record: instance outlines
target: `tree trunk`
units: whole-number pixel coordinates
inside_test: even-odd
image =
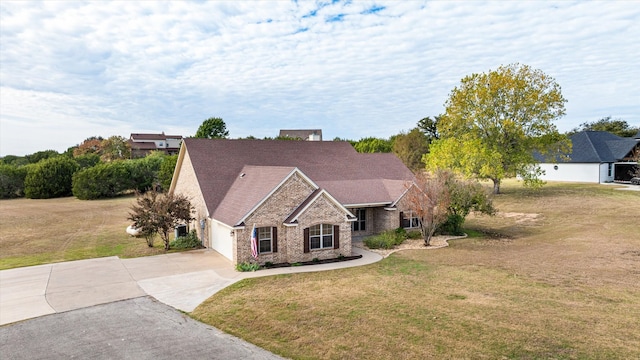
[[[492,179],[493,183],[493,194],[500,194],[500,180],[498,179]]]

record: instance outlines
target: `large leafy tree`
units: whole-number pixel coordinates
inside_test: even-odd
[[[110,161],[128,159],[131,157],[131,149],[127,139],[121,136],[112,136],[102,141],[101,146],[101,160],[108,162]]]
[[[225,122],[220,118],[213,117],[203,121],[203,122],[198,129],[194,137],[197,138],[201,138],[218,139],[227,138],[229,135]]]
[[[622,137],[632,137],[640,131],[640,126],[636,127],[630,126],[627,121],[620,119],[614,119],[610,116],[608,116],[593,122],[587,122],[583,123],[578,127],[573,129],[569,134],[571,134],[582,131],[606,131]]]
[[[86,139],[80,144],[76,146],[73,150],[73,156],[75,157],[86,154],[90,153],[101,154],[102,150],[103,142],[104,138],[100,137],[93,136]]]
[[[432,118],[428,116],[418,121],[417,128],[425,134],[428,139],[429,143],[440,138],[437,127],[438,122],[440,121],[441,115],[437,115]]]
[[[131,208],[128,219],[134,222],[134,227],[140,229],[141,233],[147,240],[149,247],[153,246],[153,238],[155,234],[160,234],[166,250],[170,249],[169,235],[175,227],[183,223],[187,223],[193,220],[192,214],[194,209],[189,200],[184,195],[171,193],[163,194],[153,190],[139,196],[136,202]]]
[[[422,161],[423,155],[427,153],[429,149],[429,139],[419,128],[415,128],[407,133],[401,133],[395,137],[392,148],[393,153],[410,169],[415,172],[425,167]]]
[[[560,87],[553,78],[538,70],[526,65],[511,64],[486,73],[474,74],[463,78],[460,85],[452,90],[445,104],[446,110],[438,122],[437,128],[440,138],[432,143],[429,154],[425,158],[428,169],[449,168],[457,170],[468,176],[493,181],[494,193],[499,193],[501,180],[519,175],[525,180],[525,185],[538,186],[542,184],[539,178],[541,171],[534,156],[536,152],[542,155],[551,155],[557,152],[563,153],[569,150],[570,144],[565,135],[559,133],[554,121],[565,114],[565,100],[561,93]]]

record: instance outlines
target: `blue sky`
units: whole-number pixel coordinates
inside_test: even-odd
[[[536,67],[557,80],[567,101],[567,115],[556,122],[561,132],[608,115],[640,127],[640,1],[461,1],[309,1],[121,2],[5,1],[0,2],[0,155],[23,155],[46,149],[63,151],[91,136],[128,135],[133,132],[161,132],[191,136],[206,117],[223,117],[231,137],[276,136],[280,128],[321,128],[325,139],[340,138],[385,137],[413,128],[420,118],[442,114],[448,94],[465,76],[517,62]]]

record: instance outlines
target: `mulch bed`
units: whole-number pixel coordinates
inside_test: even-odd
[[[279,263],[275,264],[265,265],[264,268],[268,269],[285,267],[298,266],[315,265],[322,264],[333,263],[352,260],[362,258],[362,255],[357,255],[353,256],[345,256],[337,258],[324,259],[320,260],[320,259],[313,261],[309,261],[294,263]]]

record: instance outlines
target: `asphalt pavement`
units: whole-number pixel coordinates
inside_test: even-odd
[[[5,359],[112,359],[160,360],[169,359],[223,359],[227,360],[244,359],[270,360],[282,358],[256,346],[195,320],[180,312],[147,296],[133,298],[40,317],[10,325],[0,327],[0,358]]]

